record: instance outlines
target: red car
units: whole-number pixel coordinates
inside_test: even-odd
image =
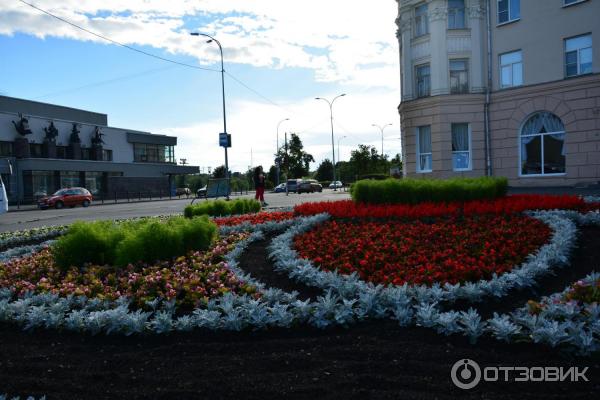
[[[45,209],[52,207],[60,209],[66,206],[73,207],[77,205],[82,205],[83,207],[87,207],[91,204],[92,196],[88,189],[77,187],[60,189],[51,196],[42,197],[38,202],[38,208]]]

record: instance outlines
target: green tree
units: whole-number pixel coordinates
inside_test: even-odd
[[[212,177],[216,179],[221,178],[225,178],[225,166],[223,165],[221,165],[213,169],[212,176]]]
[[[333,179],[333,166],[332,162],[328,159],[324,159],[318,167],[315,174],[315,179],[319,181],[332,181]],[[340,164],[339,162],[338,165]]]
[[[314,161],[314,157],[310,154],[304,151],[304,148],[301,140],[299,136],[293,133],[292,133],[287,145],[279,149],[277,156],[281,158],[282,162],[282,171],[288,176],[300,178],[309,174],[310,167],[310,163]]]

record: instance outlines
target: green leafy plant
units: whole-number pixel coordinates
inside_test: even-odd
[[[217,226],[205,216],[189,219],[178,217],[173,217],[163,221],[148,219],[133,222],[117,223],[111,221],[85,222],[76,222],[69,230],[67,234],[60,238],[52,247],[52,253],[58,267],[65,270],[73,266],[82,267],[87,264],[124,266],[131,263],[142,262],[153,262],[159,260],[166,260],[183,255],[190,251],[199,250],[206,250],[217,237]]]
[[[260,203],[253,199],[238,199],[227,202],[223,200],[205,201],[197,204],[185,206],[184,215],[187,218],[191,218],[202,215],[215,216],[221,216],[238,215],[252,213],[256,213],[260,211],[261,207]]]
[[[417,204],[423,202],[444,202],[478,200],[484,199],[489,200],[505,196],[508,188],[508,180],[503,177],[482,177],[478,178],[457,178],[444,180],[432,179],[404,179],[400,180],[390,179],[380,181],[366,180],[356,182],[351,188],[352,199],[356,202],[374,204]]]

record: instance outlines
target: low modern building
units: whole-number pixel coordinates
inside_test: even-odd
[[[402,98],[399,108],[401,118],[404,165],[404,174],[411,177],[506,176],[511,186],[569,186],[597,183],[600,178],[600,1],[595,0],[397,0],[399,5],[398,34],[400,49]]]
[[[119,128],[108,127],[108,115],[55,105],[8,97],[0,95],[0,170],[10,201],[31,201],[38,197],[52,193],[60,188],[76,186],[85,187],[97,197],[125,197],[128,193],[133,196],[140,192],[166,196],[174,191],[175,175],[199,173],[199,167],[177,165],[175,155],[176,137],[154,134]]]

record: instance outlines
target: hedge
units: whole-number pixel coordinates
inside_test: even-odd
[[[185,254],[190,251],[205,250],[216,240],[218,231],[216,224],[205,217],[187,219],[180,217],[172,217],[164,221],[152,220],[143,220],[119,223],[111,221],[83,222],[77,222],[72,225],[66,235],[60,237],[51,249],[56,265],[64,271],[73,266],[82,267],[89,263],[97,265],[125,266],[131,263],[142,262],[153,262],[159,260],[167,260]]]
[[[195,216],[205,215],[214,216],[224,216],[254,213],[259,212],[261,208],[261,204],[257,200],[251,199],[237,199],[229,201],[220,200],[206,201],[191,205],[186,206],[184,210],[184,216],[187,218],[191,218]]]
[[[365,180],[356,182],[352,187],[351,193],[354,202],[374,204],[415,204],[423,202],[440,202],[463,201],[498,198],[506,195],[508,184],[507,178],[501,177],[481,177],[479,178],[455,178],[446,180],[430,179],[389,179],[381,181]]]

